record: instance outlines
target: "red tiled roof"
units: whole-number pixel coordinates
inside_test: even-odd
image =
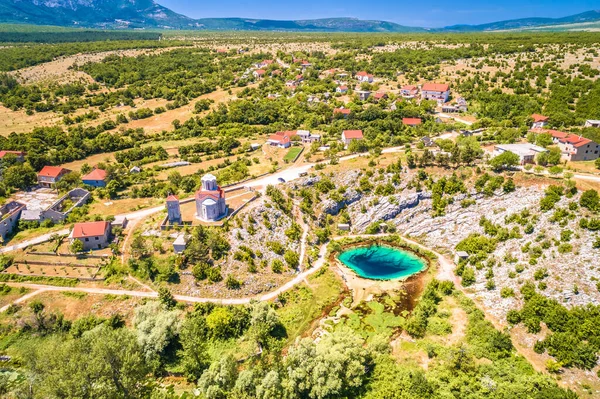
[[[260,69],[256,70],[255,73],[259,75],[263,75],[265,72],[264,70]]]
[[[590,143],[592,140],[585,138],[581,136],[571,134],[559,140],[562,142],[568,143],[573,145],[573,146],[577,148]]]
[[[22,151],[15,151],[4,150],[0,151],[0,159],[4,157],[5,155],[9,154],[13,154],[17,156],[24,156],[26,153]]]
[[[93,180],[103,181],[106,179],[107,173],[105,170],[99,169],[94,169],[89,173],[81,178],[83,182],[84,181]]]
[[[404,125],[420,125],[422,122],[423,121],[419,118],[403,118],[402,121]]]
[[[302,74],[298,74],[296,77],[296,80],[300,80],[303,79],[303,75]]]
[[[198,190],[195,195],[196,200],[202,201],[207,198],[210,198],[216,201],[217,201],[222,198],[224,198],[224,194],[223,190],[219,187],[218,186],[218,190],[211,191],[209,190]]]
[[[166,202],[179,202],[178,197],[172,194],[170,195],[166,198]]]
[[[377,92],[374,94],[374,98],[379,99],[381,99],[385,97],[386,95],[387,97],[387,93],[381,92]]]
[[[344,85],[342,86],[337,87],[341,90],[348,90],[348,87]]]
[[[277,132],[277,133],[270,136],[268,140],[282,144],[286,144],[290,142],[290,135],[284,134],[283,135],[278,133],[285,133],[283,132]],[[296,132],[292,133],[295,134],[295,133]]]
[[[274,61],[271,59],[267,59],[269,60],[263,60],[262,63],[263,64],[269,65],[273,63]]]
[[[543,129],[538,128],[534,129],[530,129],[530,131],[539,134],[545,133],[550,134],[553,138],[560,139],[567,137],[569,134],[567,133],[555,130],[547,129]]]
[[[343,114],[348,115],[351,113],[351,110],[346,108],[335,108],[334,110],[334,114],[339,113]]]
[[[370,74],[369,74],[365,71],[361,71],[357,73],[356,72],[356,76],[358,76],[363,77],[363,76],[367,77],[371,77],[374,75]]]
[[[448,84],[430,83],[425,83],[422,87],[423,92],[424,91],[428,91],[445,92],[449,90],[449,86]]]
[[[73,228],[71,235],[72,238],[84,238],[89,237],[100,236],[104,235],[107,230],[110,226],[110,222],[104,221],[98,221],[94,222],[76,223]]]
[[[40,172],[39,171],[38,176],[49,177],[51,177],[56,178],[65,173],[67,173],[70,171],[66,169],[59,166],[44,166]]]
[[[402,86],[401,90],[413,91],[417,89],[418,88],[414,85],[404,85],[406,86]]]
[[[362,130],[344,130],[343,133],[345,139],[361,139],[363,138],[363,134]]]
[[[533,118],[534,122],[545,122],[549,120],[549,117],[538,114],[534,114],[530,116]]]

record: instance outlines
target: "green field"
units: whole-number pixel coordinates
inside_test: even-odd
[[[294,162],[302,152],[303,151],[303,147],[292,147],[285,156],[284,159],[285,162]]]

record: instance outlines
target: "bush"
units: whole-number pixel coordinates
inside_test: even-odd
[[[466,287],[471,285],[475,283],[476,281],[475,274],[474,270],[470,267],[466,267],[463,269],[462,278],[462,282],[461,280],[462,285]]]
[[[225,284],[228,289],[231,289],[236,290],[240,288],[242,283],[230,274],[231,275],[228,275],[226,279]]]

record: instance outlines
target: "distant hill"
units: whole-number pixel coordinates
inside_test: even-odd
[[[346,32],[414,32],[425,31],[425,29],[416,27],[407,27],[390,22],[361,20],[353,18],[339,18],[293,21],[283,21],[237,18],[208,18],[196,20],[177,13],[150,0],[0,0],[0,23],[24,23],[38,25],[50,25],[93,28],[146,28],[224,30],[273,30]]]
[[[503,21],[478,25],[458,25],[437,29],[429,29],[418,27],[408,27],[391,22],[372,20],[362,20],[354,18],[334,18],[307,20],[286,21],[238,18],[213,18],[193,19],[175,12],[151,0],[0,0],[0,23],[11,23],[73,27],[117,29],[166,29],[211,30],[291,31],[346,32],[471,32],[528,29],[538,27],[564,26],[600,21],[600,11],[596,10],[561,18],[527,18]]]
[[[561,18],[528,18],[509,20],[490,23],[477,25],[457,25],[445,27],[441,31],[467,32],[511,30],[521,30],[543,26],[548,27],[556,25],[566,25],[600,21],[600,10],[594,10]]]

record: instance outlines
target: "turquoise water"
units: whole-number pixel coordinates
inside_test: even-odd
[[[360,276],[365,278],[379,280],[386,280],[402,278],[418,273],[426,268],[426,262],[413,253],[406,251],[386,246],[373,245],[366,247],[360,247],[349,249],[341,253],[338,258],[342,263],[354,271]]]

